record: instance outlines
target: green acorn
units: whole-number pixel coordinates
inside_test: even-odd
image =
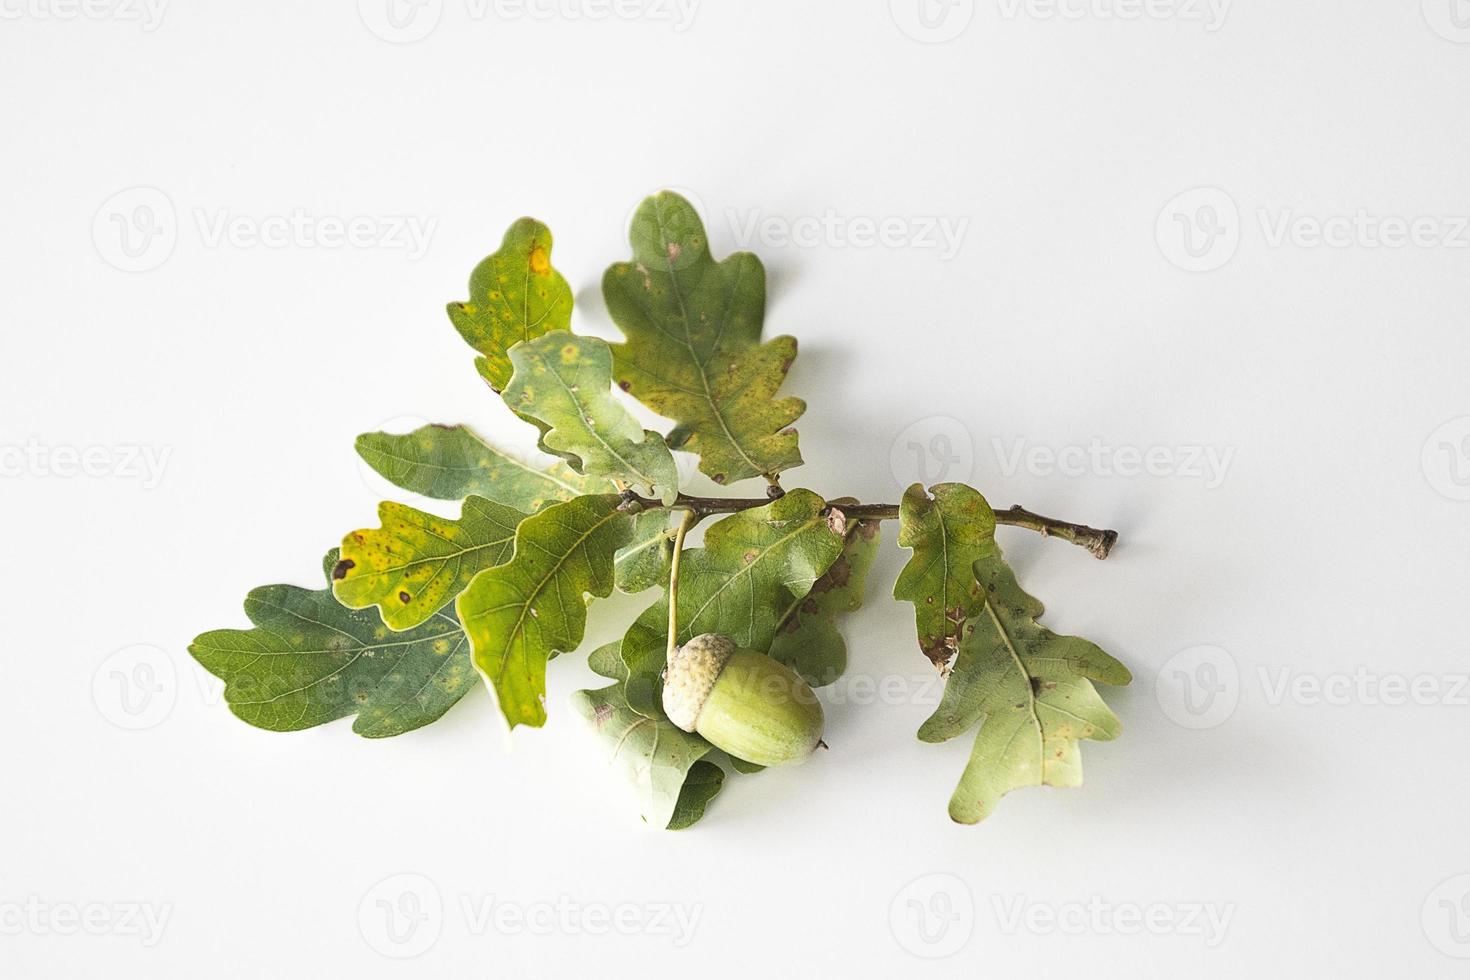
[[[811,688],[799,674],[763,653],[740,648],[727,636],[710,633],[694,637],[675,651],[664,673],[663,707],[670,720],[684,731],[695,732],[731,756],[763,767],[803,762],[821,742],[824,714]]]

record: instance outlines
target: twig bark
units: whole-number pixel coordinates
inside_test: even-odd
[[[1118,538],[1117,532],[1047,517],[1015,505],[1007,509],[995,511],[998,524],[1025,528],[1047,536],[1059,538],[1084,548],[1099,559],[1107,559]],[[765,506],[771,503],[771,498],[728,498],[706,497],[681,494],[669,508],[691,512],[696,520],[713,514],[732,513]],[[900,505],[883,503],[841,505],[842,514],[854,519],[881,520],[898,519]],[[642,509],[652,509],[665,507],[661,500],[630,493],[624,493],[625,501]]]

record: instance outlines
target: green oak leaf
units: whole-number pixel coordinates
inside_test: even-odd
[[[713,747],[701,737],[681,730],[659,712],[642,712],[629,705],[623,683],[600,689],[577,691],[573,696],[574,705],[610,747],[611,762],[622,769],[632,783],[643,819],[657,828],[681,829],[697,821],[723,781],[724,772],[712,764],[698,765]]]
[[[673,531],[670,513],[664,510],[648,510],[634,516],[630,542],[618,552],[615,560],[617,588],[626,593],[637,593],[667,582],[673,550]]]
[[[604,644],[592,651],[588,657],[588,666],[592,671],[600,676],[614,680],[625,680],[627,673],[626,667],[623,663],[620,655],[621,639]]]
[[[689,828],[702,819],[709,804],[723,787],[725,772],[720,766],[702,758],[690,768],[680,792],[674,813],[668,823],[666,829],[675,831]]]
[[[466,497],[459,520],[445,519],[396,502],[383,502],[378,509],[382,528],[357,530],[345,536],[340,549],[341,557],[332,574],[336,599],[352,609],[377,606],[385,623],[394,631],[416,627],[455,599],[480,570],[500,564],[511,556],[516,528],[527,515],[513,508],[476,496]]]
[[[804,596],[792,598],[768,652],[771,656],[796,670],[815,688],[834,683],[845,670],[847,661],[846,644],[836,624],[839,615],[855,611],[862,605],[867,578],[879,550],[881,522],[874,520],[849,520],[842,552]],[[844,501],[833,501],[839,508]]]
[[[511,378],[512,367],[508,352],[512,346],[557,329],[569,329],[574,294],[564,278],[550,264],[552,240],[548,227],[532,218],[520,218],[506,231],[500,249],[480,262],[470,276],[468,301],[448,303],[447,309],[450,320],[468,344],[482,355],[475,360],[479,372],[495,391],[502,391]]]
[[[509,353],[515,370],[503,394],[506,402],[516,413],[542,426],[541,448],[564,458],[580,473],[643,486],[660,493],[665,504],[672,504],[678,493],[678,474],[673,456],[660,434],[643,428],[612,393],[612,356],[606,341],[592,337],[580,337],[558,330],[517,345]]]
[[[433,614],[426,623],[405,632],[392,633],[373,612],[350,610],[337,602],[330,588],[311,590],[289,585],[270,585],[251,590],[245,601],[245,612],[255,627],[249,630],[223,629],[202,633],[188,649],[206,670],[225,681],[224,697],[232,712],[251,725],[273,731],[297,731],[355,714],[354,732],[372,738],[397,735],[434,722],[476,684],[468,643],[457,619],[447,611]],[[327,569],[335,566],[339,556],[335,550],[326,557]]]
[[[633,261],[611,265],[604,276],[603,289],[608,311],[627,339],[613,347],[616,382],[648,407],[676,423],[667,444],[700,455],[700,469],[719,484],[764,475],[770,478],[802,462],[792,424],[803,412],[806,404],[798,398],[775,398],[796,355],[796,340],[785,335],[761,344],[765,299],[765,271],[753,254],[736,253],[717,263],[711,256],[703,224],[692,206],[679,195],[665,191],[642,202],[629,227]]]
[[[1110,740],[1119,734],[1122,726],[1090,682],[1124,685],[1132,680],[1128,669],[1088,640],[1055,634],[1035,621],[1044,611],[1041,603],[1023,591],[998,551],[974,563],[973,573],[981,589],[981,608],[968,624],[939,707],[919,730],[919,738],[927,743],[948,740],[980,724],[971,756],[948,807],[951,818],[960,823],[975,823],[992,813],[1001,795],[1019,787],[1041,785],[1072,787],[1082,784],[1079,739]]]
[[[585,594],[606,598],[614,586],[614,554],[628,542],[632,518],[619,509],[619,494],[580,497],[550,506],[522,522],[516,531],[513,557],[508,562],[481,571],[455,601],[458,615],[472,644],[472,662],[496,694],[502,712],[512,728],[519,723],[539,727],[545,722],[545,664],[557,653],[573,650],[583,639],[586,619]]]
[[[931,498],[918,483],[908,489],[901,500],[898,544],[914,552],[897,579],[893,596],[914,603],[918,642],[925,655],[943,671],[957,651],[963,624],[978,612],[982,597],[973,573],[974,562],[997,553],[994,537],[996,522],[992,509],[977,491],[960,483],[934,485]]]
[[[398,487],[435,499],[458,500],[474,494],[522,511],[533,513],[549,503],[611,490],[609,482],[582,476],[560,462],[540,470],[486,443],[465,426],[430,424],[405,435],[377,432],[360,435],[355,442],[358,453],[374,470]]]
[[[794,598],[803,597],[843,552],[848,522],[838,509],[831,508],[811,490],[796,489],[762,507],[737,512],[707,527],[702,548],[686,549],[682,557],[678,601],[679,643],[701,633],[714,632],[730,636],[740,647],[768,651]],[[647,714],[659,710],[659,677],[666,659],[667,593],[638,617],[623,638],[620,654],[627,669],[629,703]]]

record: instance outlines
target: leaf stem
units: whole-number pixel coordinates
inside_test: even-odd
[[[1056,537],[1084,548],[1099,559],[1107,559],[1118,538],[1117,532],[1044,516],[1016,505],[994,513],[999,524],[1024,528],[1049,537]],[[681,493],[670,507],[694,515],[693,523],[708,515],[737,512],[771,504],[770,498],[726,498],[693,496]],[[840,505],[843,514],[852,519],[889,520],[899,518],[899,505],[883,503],[867,504]],[[661,500],[626,492],[625,499],[645,509],[666,507]],[[675,547],[671,576],[671,598],[674,591],[674,580],[685,527],[681,524]],[[673,619],[672,601],[669,618]]]
[[[670,565],[668,596],[669,609],[668,614],[668,634],[666,654],[666,662],[672,663],[677,647],[677,605],[680,565],[684,543],[687,532],[700,518],[699,512],[692,508],[685,508],[676,531]]]

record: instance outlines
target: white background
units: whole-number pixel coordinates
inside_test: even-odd
[[[79,17],[65,0],[1,0],[0,421],[7,628],[0,702],[5,778],[0,820],[0,972],[12,977],[781,976],[1460,976],[1470,953],[1465,597],[1470,561],[1470,345],[1466,339],[1470,129],[1470,12],[1443,1],[1128,5],[954,0],[799,3],[705,0],[692,9],[627,0],[618,9],[433,0],[390,27],[384,3],[170,3],[160,17],[108,0]],[[808,400],[795,486],[892,502],[912,478],[969,479],[991,498],[1121,531],[1111,560],[1007,528],[1001,541],[1054,628],[1090,636],[1133,667],[1135,684],[1107,694],[1126,726],[1120,742],[1085,744],[1086,787],[1016,792],[981,826],[954,826],[944,812],[969,740],[923,746],[913,734],[933,705],[907,607],[886,597],[903,558],[889,528],[866,608],[846,621],[854,677],[911,686],[902,696],[829,699],[828,751],[803,768],[731,780],[702,825],[679,835],[646,830],[567,696],[596,682],[579,654],[551,665],[548,727],[505,737],[483,690],[428,729],[379,743],[353,737],[347,721],[291,736],[255,731],[232,717],[185,649],[198,631],[246,624],[239,601],[256,584],[320,582],[319,556],[346,531],[374,524],[378,493],[351,451],[358,432],[460,420],[511,446],[530,439],[483,388],[443,310],[513,218],[532,213],[555,230],[555,260],[578,291],[578,329],[610,335],[597,286],[639,197],[665,185],[697,194],[717,253],[754,248],[771,274],[768,330],[801,338],[787,390]],[[699,917],[691,935],[499,928],[478,919],[485,900],[523,911],[677,907]],[[421,255],[393,239],[333,248],[329,233],[273,245],[210,233],[223,220],[247,231],[298,211],[311,221],[407,216],[433,230]],[[615,636],[649,596],[594,603],[587,648]],[[385,935],[382,901],[423,913],[409,943]],[[119,462],[131,449],[168,456],[155,479]],[[1131,452],[1155,448],[1155,474],[1119,475]],[[128,924],[137,904],[167,917],[161,936]],[[96,904],[96,935],[66,929],[68,912]],[[68,474],[68,453],[91,447],[94,475]],[[1189,462],[1198,448],[1229,462],[1216,477]],[[954,250],[923,230],[933,222],[962,232]],[[1384,245],[1421,216],[1419,243]],[[869,242],[863,226],[887,219],[888,241]],[[1347,236],[1314,242],[1312,221]]]

